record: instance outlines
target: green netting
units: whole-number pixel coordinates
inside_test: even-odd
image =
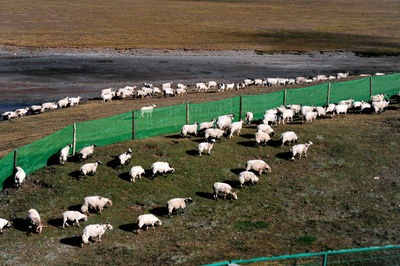
[[[140,139],[154,136],[164,134],[179,132],[182,126],[182,125],[186,124],[186,105],[184,104],[182,105],[177,105],[168,107],[156,108],[151,111],[135,111],[135,138]]]
[[[69,126],[53,134],[35,142],[18,149],[18,158],[17,162],[18,166],[22,167],[27,174],[29,174],[48,164],[49,160],[52,156],[57,156],[60,149],[64,147],[68,144],[72,144],[73,138],[73,127]]]
[[[76,151],[78,151],[84,147],[92,144],[96,144],[98,146],[103,146],[123,141],[132,139],[132,112],[126,113],[103,119],[79,123],[77,123],[76,128]]]
[[[12,152],[0,160],[0,189],[4,188],[3,187],[3,184],[6,179],[11,176],[13,172],[14,160],[14,153]]]
[[[292,104],[296,104],[320,106],[325,105],[327,102],[328,88],[329,87],[328,83],[318,85],[304,88],[294,89],[287,90],[286,103],[286,105]]]
[[[330,98],[330,103],[337,103],[342,100],[346,100],[352,98],[356,101],[364,100],[365,101],[369,101],[370,97],[370,78],[365,78],[351,81],[331,83]]]
[[[207,122],[214,118],[217,118],[218,116],[225,115],[231,113],[235,114],[235,121],[239,120],[238,119],[240,108],[240,96],[236,97],[218,101],[205,103],[198,103],[190,104],[190,111],[189,122],[192,123],[196,122],[200,123],[203,122]]]
[[[274,108],[279,106],[283,104],[284,91],[274,92],[269,94],[259,95],[250,95],[242,96],[242,112],[244,116],[248,112],[252,112],[255,120],[262,119],[263,115],[266,110]]]
[[[372,94],[374,95],[384,93],[389,97],[390,97],[395,94],[397,94],[400,90],[400,74],[392,74],[394,75],[378,76],[373,76],[372,79]]]

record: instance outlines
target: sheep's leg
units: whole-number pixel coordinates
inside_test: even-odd
[[[102,215],[102,209],[104,208],[99,208],[99,214]]]
[[[79,220],[76,220],[76,222],[79,228],[80,228]]]
[[[307,154],[305,153],[304,152],[304,157],[307,158]]]
[[[153,223],[152,226],[153,231],[155,231],[155,227]]]
[[[226,200],[226,198],[227,194],[225,192],[224,194],[224,200]]]

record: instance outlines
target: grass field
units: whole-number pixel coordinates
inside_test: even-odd
[[[14,228],[5,229],[0,244],[0,262],[14,264],[22,263],[81,264],[97,263],[102,264],[180,264],[191,265],[223,260],[348,248],[386,245],[396,243],[400,236],[398,221],[400,217],[399,196],[400,119],[398,103],[381,115],[361,114],[352,114],[339,118],[318,120],[313,124],[302,125],[298,122],[278,127],[271,143],[267,146],[255,147],[252,139],[256,125],[243,129],[241,136],[230,139],[224,138],[216,144],[210,156],[196,157],[196,149],[201,137],[181,138],[176,134],[120,143],[98,148],[90,162],[99,159],[105,163],[99,168],[96,176],[79,181],[75,178],[81,164],[68,161],[65,166],[50,165],[28,176],[27,181],[21,189],[7,189],[0,193],[0,216],[14,221]],[[97,243],[83,249],[79,248],[79,227],[61,230],[61,215],[65,210],[79,208],[83,197],[91,195],[101,195],[113,199],[113,206],[104,210],[103,215],[92,215],[83,225],[109,221],[115,229],[106,233],[101,244]],[[245,166],[245,161],[256,158],[263,159],[273,168],[271,174],[261,176],[259,185],[237,188],[236,176]],[[310,140],[314,142],[308,153],[309,158],[293,161],[287,160],[288,146],[280,149],[278,140],[280,133],[293,129],[300,137],[300,143]],[[153,161],[169,161],[176,170],[175,174],[151,179],[145,178],[132,184],[126,180],[130,167],[134,165],[141,165],[148,171]],[[29,208],[36,208],[47,226],[42,234],[27,235],[22,220]],[[162,226],[139,235],[132,233],[138,215],[151,212],[158,216],[163,222]],[[226,181],[233,185],[238,192],[238,200],[211,200],[212,184],[217,181]],[[185,212],[168,219],[165,214],[165,204],[170,198],[191,196],[194,201]],[[134,150],[131,164],[116,171],[109,166],[114,156],[126,151],[129,146]]]
[[[400,52],[400,18],[398,14],[400,3],[396,0],[386,0],[377,2],[372,0],[360,0],[350,1],[340,0],[328,1],[314,0],[308,1],[250,0],[219,0],[215,1],[171,0],[136,0],[96,1],[92,0],[80,1],[21,0],[4,2],[0,8],[0,44],[8,46],[22,46],[36,48],[50,47],[75,48],[119,48],[194,49],[256,49],[268,52],[344,50],[395,53]]]

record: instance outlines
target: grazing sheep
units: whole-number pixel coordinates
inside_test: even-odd
[[[351,99],[345,100],[340,101],[338,104],[339,105],[347,105],[349,109],[350,108],[352,107],[352,104],[354,100],[352,97]]]
[[[278,84],[278,79],[276,78],[267,78],[267,86],[277,86]]]
[[[72,107],[76,105],[79,105],[81,99],[80,95],[79,97],[71,98],[69,98],[69,105]]]
[[[287,85],[288,81],[288,79],[284,78],[277,78],[277,81],[279,86],[283,85]]]
[[[85,148],[82,148],[78,154],[78,155],[80,158],[80,160],[84,160],[88,158],[90,155],[91,157],[94,151],[95,146],[96,148],[96,144],[92,144],[92,145],[84,147]]]
[[[218,83],[218,91],[222,91],[221,92],[225,90],[226,88],[226,84],[224,83]]]
[[[245,83],[241,82],[240,82],[236,84],[236,90],[245,89],[246,85]]]
[[[363,101],[355,101],[353,104],[352,108],[355,109],[360,109],[362,104],[365,102]]]
[[[301,112],[300,110],[302,116],[303,116],[308,112],[312,112],[314,110],[314,106],[302,106],[301,108]]]
[[[299,84],[305,82],[306,78],[304,77],[296,77],[295,80],[296,84]]]
[[[63,220],[63,228],[64,230],[66,224],[69,228],[71,226],[66,222],[71,221],[72,221],[72,227],[76,221],[77,224],[79,228],[80,227],[79,220],[82,220],[87,221],[87,215],[83,214],[78,211],[67,211],[62,214]]]
[[[206,85],[205,83],[196,83],[196,89],[199,91],[207,91],[209,89]]]
[[[44,112],[44,108],[43,110],[41,105],[32,105],[30,108],[30,113],[33,114],[43,113]]]
[[[112,88],[108,88],[106,89],[102,89],[100,95],[101,96],[107,94],[111,94],[112,92]]]
[[[130,147],[127,152],[123,153],[118,157],[119,159],[119,165],[124,166],[122,165],[128,164],[130,163],[132,155],[132,150]]]
[[[215,89],[217,86],[218,85],[217,82],[213,81],[209,81],[207,85],[207,86],[210,90],[211,88]]]
[[[166,89],[171,88],[171,87],[173,83],[172,80],[171,82],[165,83],[162,84],[162,89]]]
[[[282,133],[280,138],[282,142],[281,147],[282,148],[287,141],[290,144],[292,142],[294,143],[298,141],[299,137],[295,134],[296,133],[292,131],[289,131]]]
[[[173,89],[171,88],[163,88],[163,95],[166,96],[175,96],[175,93]]]
[[[243,125],[243,120],[240,120],[240,121],[232,123],[232,125],[231,123],[229,127],[230,135],[229,133],[229,138],[232,138],[234,133],[237,132],[238,137],[239,135]]]
[[[259,182],[259,178],[252,172],[248,171],[243,171],[239,174],[238,178],[240,183],[240,188],[246,182],[251,182],[254,186],[254,184]]]
[[[349,76],[349,73],[345,72],[347,73],[337,73],[337,79],[346,78]]]
[[[387,106],[389,105],[389,101],[387,101],[383,100],[383,101],[376,102],[372,102],[372,108],[374,109],[375,113],[379,113],[378,112],[382,113]]]
[[[152,175],[153,179],[155,175],[159,173],[162,174],[170,172],[173,174],[175,172],[174,168],[170,167],[168,163],[169,162],[156,162],[152,164],[151,168],[153,173]]]
[[[198,123],[196,122],[192,125],[184,125],[181,130],[181,136],[184,137],[188,135],[189,134],[195,134],[193,135],[197,136],[197,129]]]
[[[152,117],[152,114],[153,110],[156,106],[155,104],[151,104],[153,105],[142,107],[141,108],[141,117],[144,117],[145,114],[147,117]]]
[[[177,85],[177,89],[182,89],[186,90],[187,88],[187,86],[183,84],[179,83]]]
[[[296,84],[296,80],[292,78],[291,78],[289,79],[288,80],[287,85],[295,85]]]
[[[246,114],[245,121],[248,121],[246,122],[249,126],[250,125],[253,119],[253,113],[251,112],[247,112]]]
[[[156,87],[152,87],[152,93],[153,95],[157,94],[161,94],[163,92],[159,89],[161,88]],[[185,91],[183,88],[184,92],[183,94],[186,93],[186,89]],[[182,90],[181,93],[182,95]]]
[[[1,218],[0,219],[0,233],[3,233],[3,231],[2,231],[4,227],[11,227],[11,222],[8,221],[8,220]]]
[[[103,208],[108,204],[110,206],[112,206],[112,201],[109,199],[104,197],[98,196],[89,196],[85,198],[84,199],[83,203],[81,207],[81,211],[83,214],[90,215],[89,210],[90,209],[95,209],[96,211],[98,210],[101,216]]]
[[[84,176],[85,177],[90,174],[90,175],[94,175],[96,172],[98,165],[102,165],[102,162],[99,160],[98,160],[94,163],[88,163],[83,165],[80,169],[80,176]]]
[[[257,125],[257,132],[259,131],[269,134],[271,136],[272,136],[274,135],[274,131],[271,126],[270,126],[266,124],[259,124],[261,125]]]
[[[211,139],[210,142],[203,142],[198,145],[199,153],[199,155],[200,157],[203,152],[204,151],[208,151],[209,156],[211,152],[212,147],[213,148],[215,141],[215,139]]]
[[[226,89],[229,90],[233,90],[234,88],[235,83],[229,83],[231,84],[226,84]]]
[[[130,182],[135,182],[136,177],[137,178],[141,179],[141,175],[145,173],[145,170],[140,166],[133,166],[131,169],[129,174],[131,178],[130,177]]]
[[[213,118],[210,122],[203,122],[199,124],[199,131],[205,130],[209,128],[212,128],[214,126],[214,122],[216,122],[216,119]]]
[[[361,104],[360,109],[360,113],[366,110],[370,111],[372,107],[370,103],[367,103],[365,102]]]
[[[72,146],[73,145],[69,144],[68,145],[60,150],[59,157],[59,162],[61,165],[65,165],[64,164],[67,160],[68,154],[69,156],[69,151]]]
[[[251,78],[248,78],[243,81],[243,82],[245,85],[246,86],[250,86],[255,84],[255,80]]]
[[[134,92],[133,91],[132,89],[128,88],[122,88],[118,89],[115,93],[115,97],[116,96],[121,99],[122,99],[132,96]],[[150,92],[146,90],[145,92],[146,96],[149,92],[151,95],[152,91],[153,90],[149,89],[150,91]]]
[[[186,90],[182,88],[178,88],[177,90],[176,88],[176,95],[180,96],[181,95],[187,94],[187,91]]]
[[[335,110],[334,111],[336,115],[342,114],[346,114],[348,110],[348,108],[349,108],[347,104],[340,104],[339,106],[339,104],[335,106]]]
[[[373,102],[378,102],[383,101],[386,96],[386,94],[378,94],[380,95],[375,95],[370,97],[370,101]]]
[[[255,133],[255,137],[256,145],[259,146],[261,144],[266,144],[270,139],[271,141],[271,137],[266,133],[262,131],[258,131]]]
[[[293,122],[293,119],[295,112],[293,109],[287,109],[284,107],[280,109],[279,110],[279,117],[281,118],[279,122],[280,125],[281,120],[284,125],[286,120],[288,122]]]
[[[254,79],[254,85],[256,86],[260,86],[265,84],[267,82],[263,79]]]
[[[67,98],[60,99],[57,103],[59,108],[64,108],[68,106],[69,102],[69,97],[65,97]]]
[[[335,116],[334,115],[334,113],[336,106],[335,104],[328,104],[326,108],[326,114],[331,113],[331,117]]]
[[[231,123],[234,118],[234,114],[232,113],[228,115],[219,116],[216,123],[218,128],[222,130],[226,130],[230,128],[229,127]]]
[[[268,164],[266,163],[262,160],[248,160],[246,163],[246,171],[253,170],[259,173],[260,177],[261,176],[264,170],[267,169],[267,172],[271,172],[272,171]]]
[[[146,231],[148,230],[148,226],[152,226],[152,227],[155,232],[155,225],[160,226],[162,225],[162,221],[152,214],[146,214],[138,216],[138,220],[137,224],[138,224],[137,234],[140,234],[140,228],[141,230],[143,226],[146,226]]]
[[[90,239],[97,238],[96,242],[100,242],[101,244],[101,239],[102,235],[106,232],[107,228],[108,230],[112,230],[113,228],[110,223],[105,223],[107,224],[95,224],[89,225],[84,228],[82,232],[82,239],[81,248],[85,247],[84,246],[84,244],[91,244]]]
[[[47,103],[43,103],[42,106],[42,110],[47,111],[49,111],[57,109],[58,106],[57,103],[53,102],[45,102]]]
[[[301,109],[301,105],[299,104],[291,104],[286,107],[293,110],[294,110],[295,114],[299,113]]]
[[[330,75],[328,78],[328,80],[332,80],[336,79],[336,76]]]
[[[28,227],[32,232],[41,233],[43,228],[46,227],[41,222],[40,216],[36,209],[29,209],[28,212],[26,219],[26,221],[28,225]]]
[[[115,96],[115,92],[113,92],[109,94],[102,94],[101,96],[103,104],[105,102],[112,102],[112,98]]]
[[[17,187],[21,185],[24,181],[26,177],[26,173],[25,172],[21,167],[17,166],[16,169],[17,170],[14,177],[14,181]]]
[[[316,77],[317,81],[321,81],[329,79],[325,76],[327,75],[317,75]]]
[[[325,117],[326,115],[326,108],[321,106],[317,106],[316,108],[315,106],[315,110],[317,113],[317,117]]]
[[[223,135],[226,132],[222,130],[217,128],[209,128],[205,130],[205,138],[207,139],[212,138],[217,139],[221,140],[220,139]]]
[[[218,200],[218,193],[223,193],[224,195],[224,200],[225,200],[227,195],[229,195],[235,200],[237,200],[238,199],[237,194],[233,191],[232,187],[228,184],[220,182],[217,182],[213,184],[213,198],[216,200]]]
[[[176,212],[180,209],[181,209],[183,213],[186,207],[187,203],[192,202],[191,196],[186,198],[176,198],[172,199],[167,202],[168,213],[168,217],[170,217],[173,212],[176,211]]]
[[[308,149],[313,143],[310,141],[308,141],[304,144],[297,144],[292,146],[290,150],[290,151],[292,154],[292,160],[295,160],[295,156],[298,155],[299,155],[299,158],[301,158],[301,156],[304,152],[304,155],[307,159],[307,155],[306,154]]]
[[[28,107],[24,108],[16,109],[15,112],[19,118],[20,117],[27,115],[30,108]]]
[[[317,116],[318,116],[318,112],[312,111],[314,112],[306,112],[303,117],[304,119],[305,117],[306,122],[310,122],[311,123],[316,120]]]
[[[277,114],[275,114],[271,112],[267,113],[265,113],[263,117],[263,121],[262,119],[263,124],[269,125],[270,121],[272,123],[270,124],[278,125],[278,118]]]

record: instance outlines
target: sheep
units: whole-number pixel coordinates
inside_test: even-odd
[[[140,228],[141,230],[143,226],[146,226],[146,231],[148,230],[148,226],[152,226],[152,227],[155,232],[155,225],[160,226],[162,225],[162,221],[152,214],[146,214],[138,216],[137,226],[138,224],[137,234],[140,234]]]
[[[42,104],[42,108],[44,111],[48,111],[57,109],[58,106],[57,103],[53,102],[47,102]]]
[[[348,109],[349,108],[347,104],[339,104],[335,106],[335,110],[334,111],[336,115],[343,114],[341,113],[346,114]]]
[[[229,195],[235,200],[237,200],[238,199],[237,194],[233,191],[232,187],[228,184],[220,182],[217,182],[213,184],[213,198],[216,200],[218,200],[218,193],[223,193],[224,195],[224,200],[225,200],[227,195]]]
[[[346,104],[348,107],[349,108],[353,107],[352,106],[352,104],[354,100],[352,97],[351,99],[345,100],[340,101],[338,104],[338,105],[342,105]]]
[[[243,81],[243,82],[245,85],[246,86],[256,85],[255,84],[255,80],[250,78],[248,78]]]
[[[247,124],[250,125],[253,119],[253,113],[251,112],[247,112],[246,114],[245,121],[247,121]]]
[[[130,163],[132,155],[132,150],[130,147],[127,152],[123,153],[118,157],[119,161],[119,165],[124,166],[122,165],[128,164]]]
[[[328,78],[328,80],[332,80],[336,79],[336,76],[330,75]]]
[[[257,131],[255,134],[255,138],[256,144],[257,146],[261,144],[261,143],[265,143],[266,144],[270,139],[271,141],[271,138],[268,133],[266,133],[262,131]]]
[[[156,162],[152,164],[151,168],[153,173],[152,175],[153,179],[155,175],[159,173],[163,174],[165,173],[172,172],[173,175],[175,171],[175,169],[169,166],[168,162]]]
[[[215,141],[215,139],[211,139],[210,142],[203,142],[198,145],[199,153],[199,155],[200,157],[203,151],[208,151],[209,156],[211,152],[212,147],[213,148]]]
[[[198,124],[196,121],[194,124],[190,125],[184,125],[181,130],[181,136],[184,137],[188,135],[189,134],[195,134],[193,135],[197,136],[197,130]]]
[[[349,76],[349,73],[345,72],[347,73],[337,73],[337,79],[346,78]]]
[[[138,90],[136,94],[136,97],[141,98],[143,98],[148,95],[147,94],[146,92],[142,90]]]
[[[187,203],[192,202],[191,196],[186,198],[176,198],[172,199],[167,202],[168,214],[168,216],[169,218],[174,211],[179,211],[177,210],[181,209],[183,213],[186,207]]]
[[[79,220],[82,220],[87,221],[87,215],[83,214],[78,211],[67,211],[62,214],[63,220],[63,228],[64,230],[66,224],[69,228],[71,226],[66,222],[71,221],[72,221],[72,227],[75,223],[76,222],[78,226],[79,227],[80,227]]]
[[[82,160],[86,159],[93,154],[94,150],[94,149],[96,146],[96,144],[91,144],[93,145],[87,146],[83,148],[79,151],[78,155],[80,158],[80,160]]]
[[[102,165],[102,162],[99,160],[98,160],[94,163],[88,163],[83,165],[80,169],[80,176],[84,176],[85,177],[90,174],[93,175],[95,174],[97,169],[98,165]]]
[[[60,99],[57,103],[59,108],[63,108],[68,106],[69,102],[69,97],[65,97],[67,98]]]
[[[327,75],[317,75],[316,77],[317,81],[321,81],[329,79],[325,76]]]
[[[386,94],[378,94],[380,95],[375,95],[370,97],[370,101],[373,102],[378,102],[383,101],[386,96]]]
[[[317,116],[320,117],[325,117],[326,115],[326,108],[321,106],[317,106],[316,108],[315,106],[315,111],[317,112]]]
[[[173,89],[171,88],[163,88],[163,95],[166,96],[175,96],[175,93]]]
[[[308,149],[313,143],[310,141],[308,141],[304,144],[297,144],[292,146],[290,150],[290,151],[292,154],[292,160],[295,160],[295,156],[298,155],[299,155],[299,158],[301,158],[301,156],[304,152],[304,155],[307,159],[307,154],[306,154]]]
[[[41,105],[32,105],[30,108],[30,113],[33,114],[43,113],[45,111],[43,110]]]
[[[90,215],[89,210],[90,209],[94,209],[99,211],[100,215],[102,215],[102,211],[104,207],[108,205],[111,207],[112,205],[112,201],[109,199],[104,197],[98,196],[87,196],[89,197],[85,197],[83,203],[81,207],[81,212],[89,216]]]
[[[281,120],[284,125],[286,120],[288,122],[290,122],[288,121],[293,122],[293,119],[295,112],[293,109],[281,109],[279,110],[280,114],[279,117],[281,118],[279,122],[279,125]]]
[[[226,84],[224,83],[218,83],[218,91],[224,91],[226,88]]]
[[[334,113],[336,106],[335,104],[328,104],[326,108],[326,114],[331,113],[332,116],[334,116]]]
[[[308,83],[312,83],[313,81],[313,79],[305,79],[305,81],[303,82]]]
[[[223,135],[226,132],[222,130],[217,128],[209,128],[205,130],[205,137],[206,139],[213,138],[217,139],[221,140],[220,139]]]
[[[288,79],[284,78],[277,78],[277,81],[279,86],[284,85],[286,85],[288,81]]]
[[[259,131],[269,134],[271,136],[275,135],[274,134],[274,130],[271,128],[272,127],[266,124],[259,124],[261,125],[257,125],[257,131]]]
[[[389,101],[387,101],[383,100],[383,101],[376,102],[372,102],[372,106],[375,112],[376,113],[380,112],[381,113],[383,112],[385,108],[389,105]]]
[[[370,110],[372,106],[371,105],[370,103],[365,103],[365,102],[361,104],[360,109],[360,113],[366,110]]]
[[[276,78],[267,78],[266,82],[268,87],[273,86],[277,86],[278,84],[278,79]]]
[[[177,89],[176,90],[176,95],[179,95],[177,96],[187,94],[187,91],[183,88],[179,88]]]
[[[108,88],[106,89],[102,89],[100,95],[101,96],[107,94],[111,94],[112,92],[112,88]]]
[[[384,73],[378,72],[373,75],[377,76],[383,76],[386,74]]]
[[[277,114],[269,113],[265,113],[267,114],[264,114],[263,120],[263,124],[269,125],[270,122],[275,125],[279,124],[278,123],[278,118]]]
[[[219,116],[216,123],[218,128],[222,130],[226,130],[230,128],[229,127],[231,123],[234,118],[234,114],[232,112],[231,114],[222,116]]]
[[[207,84],[207,86],[209,89],[213,88],[214,90],[217,86],[217,82],[213,81],[209,81]]]
[[[312,112],[314,110],[314,106],[302,106],[301,108],[301,112],[300,110],[302,116],[306,115],[305,114],[305,113],[310,112]]]
[[[203,131],[209,128],[212,128],[214,126],[214,122],[216,122],[216,119],[213,118],[210,122],[203,122],[199,124],[199,131],[200,131],[204,130]]]
[[[125,98],[133,95],[133,90],[129,89],[122,88],[118,89],[115,93],[115,97],[116,96],[121,99],[124,99]],[[146,92],[145,92],[146,94],[148,93]]]
[[[362,107],[360,106],[365,102],[363,101],[357,101],[353,102],[353,104],[352,108],[354,109],[358,109]]]
[[[229,83],[231,84],[226,84],[226,89],[229,90],[233,90],[234,88],[235,83]]]
[[[205,83],[196,83],[196,89],[199,91],[207,91],[208,89],[208,88]]]
[[[153,110],[156,106],[155,104],[151,104],[153,105],[143,107],[142,106],[140,110],[141,112],[141,117],[144,117],[146,115],[148,117],[152,117],[152,114]]]
[[[253,170],[257,172],[261,176],[264,170],[267,169],[267,172],[271,172],[272,171],[270,167],[267,163],[262,160],[248,160],[246,163],[246,171]]]
[[[246,182],[251,182],[254,186],[254,184],[259,182],[259,178],[252,172],[248,171],[242,171],[238,176],[238,177],[240,184],[240,188]]]
[[[68,145],[60,150],[59,157],[59,162],[61,165],[65,165],[64,164],[67,160],[68,154],[69,156],[69,151],[72,146],[73,145],[69,144]]]
[[[187,88],[187,86],[183,84],[179,83],[177,85],[177,89],[182,89],[186,90]]]
[[[303,117],[304,118],[306,122],[310,122],[311,123],[316,120],[317,116],[318,116],[318,112],[312,111],[314,112],[306,112]]]
[[[245,89],[246,85],[245,83],[241,82],[240,82],[236,84],[236,90]]]
[[[282,142],[281,147],[282,148],[287,141],[290,144],[292,142],[294,143],[298,141],[299,137],[295,134],[296,133],[292,131],[288,131],[281,134],[280,138]]]
[[[26,173],[25,172],[21,167],[17,166],[16,169],[17,170],[14,177],[14,182],[17,187],[21,185],[24,181],[26,177]]]
[[[254,82],[255,87],[256,86],[260,86],[265,84],[265,80],[263,79],[255,79]]]
[[[238,137],[240,134],[241,128],[242,130],[243,120],[239,120],[241,121],[235,122],[229,125],[229,132],[230,130],[229,138],[232,138],[234,133],[237,132]]]
[[[152,93],[153,95],[157,94],[161,94],[163,92],[159,89],[161,88],[156,87],[152,87]],[[180,94],[184,94],[185,92],[186,94],[186,90],[184,89],[179,89],[182,90],[183,90],[183,93],[182,92],[181,90],[180,92]]]
[[[139,179],[141,179],[141,175],[145,173],[145,170],[140,166],[133,166],[130,171],[129,174],[130,178],[130,182],[135,182],[135,180],[138,176]]]
[[[299,84],[305,82],[306,78],[304,77],[296,77],[295,80],[296,84]]]
[[[292,78],[291,78],[289,79],[288,80],[287,85],[295,85],[296,84],[296,80]]]
[[[44,226],[41,222],[40,216],[36,209],[29,209],[28,212],[26,219],[27,224],[29,229],[36,233],[41,233],[42,231],[46,226]]]
[[[30,108],[28,107],[24,108],[16,109],[15,112],[19,118],[20,117],[27,115],[28,112]]]
[[[69,98],[69,105],[72,107],[76,105],[79,105],[81,99],[80,95],[79,97],[73,98]]]
[[[162,84],[162,89],[166,89],[171,88],[171,87],[173,83],[172,80],[171,82],[165,83]]]
[[[100,242],[101,244],[101,239],[102,235],[106,232],[107,229],[110,230],[114,229],[110,223],[105,223],[107,224],[95,224],[89,225],[84,228],[82,232],[82,239],[81,248],[85,247],[84,246],[84,244],[91,244],[90,239],[93,238],[97,238],[96,242]]]
[[[5,219],[1,218],[0,219],[0,233],[3,233],[3,228],[6,227],[11,227],[11,222]]]
[[[102,94],[101,96],[103,104],[105,102],[112,102],[112,98],[115,96],[115,92],[113,92],[109,94]]]

